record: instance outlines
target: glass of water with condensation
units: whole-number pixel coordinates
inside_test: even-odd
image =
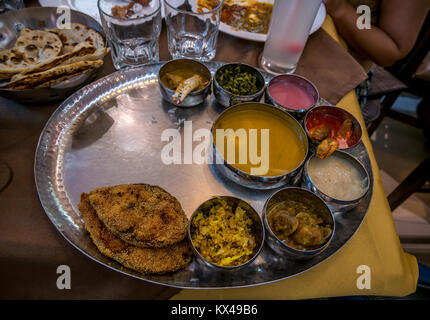
[[[161,29],[161,0],[137,0],[133,1],[117,0],[98,0],[98,6],[103,27],[105,33],[110,46],[113,63],[117,70],[128,67],[136,67],[148,63],[159,61],[159,50],[158,41]]]
[[[322,2],[322,0],[276,0],[273,10],[268,34],[261,60],[261,66],[268,72],[275,74],[293,73],[301,56],[309,35],[310,31]]]
[[[223,0],[217,0],[204,1],[200,0],[164,0],[164,7],[168,38],[168,48],[170,53],[173,58],[190,58],[203,61],[208,61],[214,58],[216,54],[216,47],[220,21],[221,11]]]

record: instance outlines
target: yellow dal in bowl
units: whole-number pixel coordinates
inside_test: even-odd
[[[246,173],[251,174],[251,168],[257,168],[261,165],[250,162],[250,129],[257,129],[257,153],[258,157],[262,157],[261,152],[262,141],[261,136],[262,129],[269,129],[269,153],[267,156],[269,166],[267,172],[258,176],[272,177],[286,174],[294,170],[302,163],[305,158],[305,147],[297,132],[291,126],[288,122],[270,112],[262,110],[243,110],[226,114],[217,121],[213,135],[214,142],[219,153],[216,129],[232,129],[235,133],[239,129],[244,129],[246,133],[246,145],[247,161],[244,163],[240,163],[239,154],[239,150],[241,146],[240,137],[231,135],[224,138],[224,157],[230,165]],[[228,150],[228,141],[235,140],[235,159],[234,163],[228,161],[229,157]]]

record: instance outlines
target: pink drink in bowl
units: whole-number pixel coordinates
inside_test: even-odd
[[[314,21],[323,0],[275,0],[275,4],[272,13],[271,21],[268,35],[261,60],[261,64],[264,69],[269,72],[275,74],[294,73],[299,59],[302,53]]]
[[[296,110],[307,109],[313,106],[315,102],[314,101],[313,97],[308,94],[305,90],[296,84],[292,83],[284,82],[286,83],[276,83],[272,85],[269,89],[271,95],[277,102],[283,106]]]
[[[317,89],[310,81],[303,77],[291,74],[282,74],[271,79],[267,86],[265,98],[266,102],[285,109],[298,119],[301,119],[309,109],[315,106],[318,102],[319,98],[319,94]]]

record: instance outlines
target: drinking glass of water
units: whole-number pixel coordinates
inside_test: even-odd
[[[103,27],[105,33],[110,46],[113,63],[117,70],[127,67],[136,67],[148,63],[159,61],[159,50],[158,41],[161,29],[161,0],[137,1],[111,0],[98,0],[98,6]]]
[[[261,66],[267,71],[274,74],[293,73],[301,56],[309,35],[310,31],[322,2],[322,0],[276,0],[273,10],[267,39],[264,47],[264,51],[261,60]]]
[[[207,1],[211,4],[204,7],[198,5],[199,0],[164,0],[164,5],[168,39],[168,48],[170,53],[173,58],[190,58],[203,61],[208,61],[213,59],[216,54],[216,46],[219,28],[222,4],[223,0],[217,0]]]

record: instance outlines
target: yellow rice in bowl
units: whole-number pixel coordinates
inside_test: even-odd
[[[197,212],[191,223],[191,236],[194,246],[205,259],[218,266],[229,267],[237,266],[247,262],[254,255],[257,244],[253,229],[253,222],[244,209],[239,206],[234,210],[223,199],[218,199],[214,206],[212,206],[208,212]]]

